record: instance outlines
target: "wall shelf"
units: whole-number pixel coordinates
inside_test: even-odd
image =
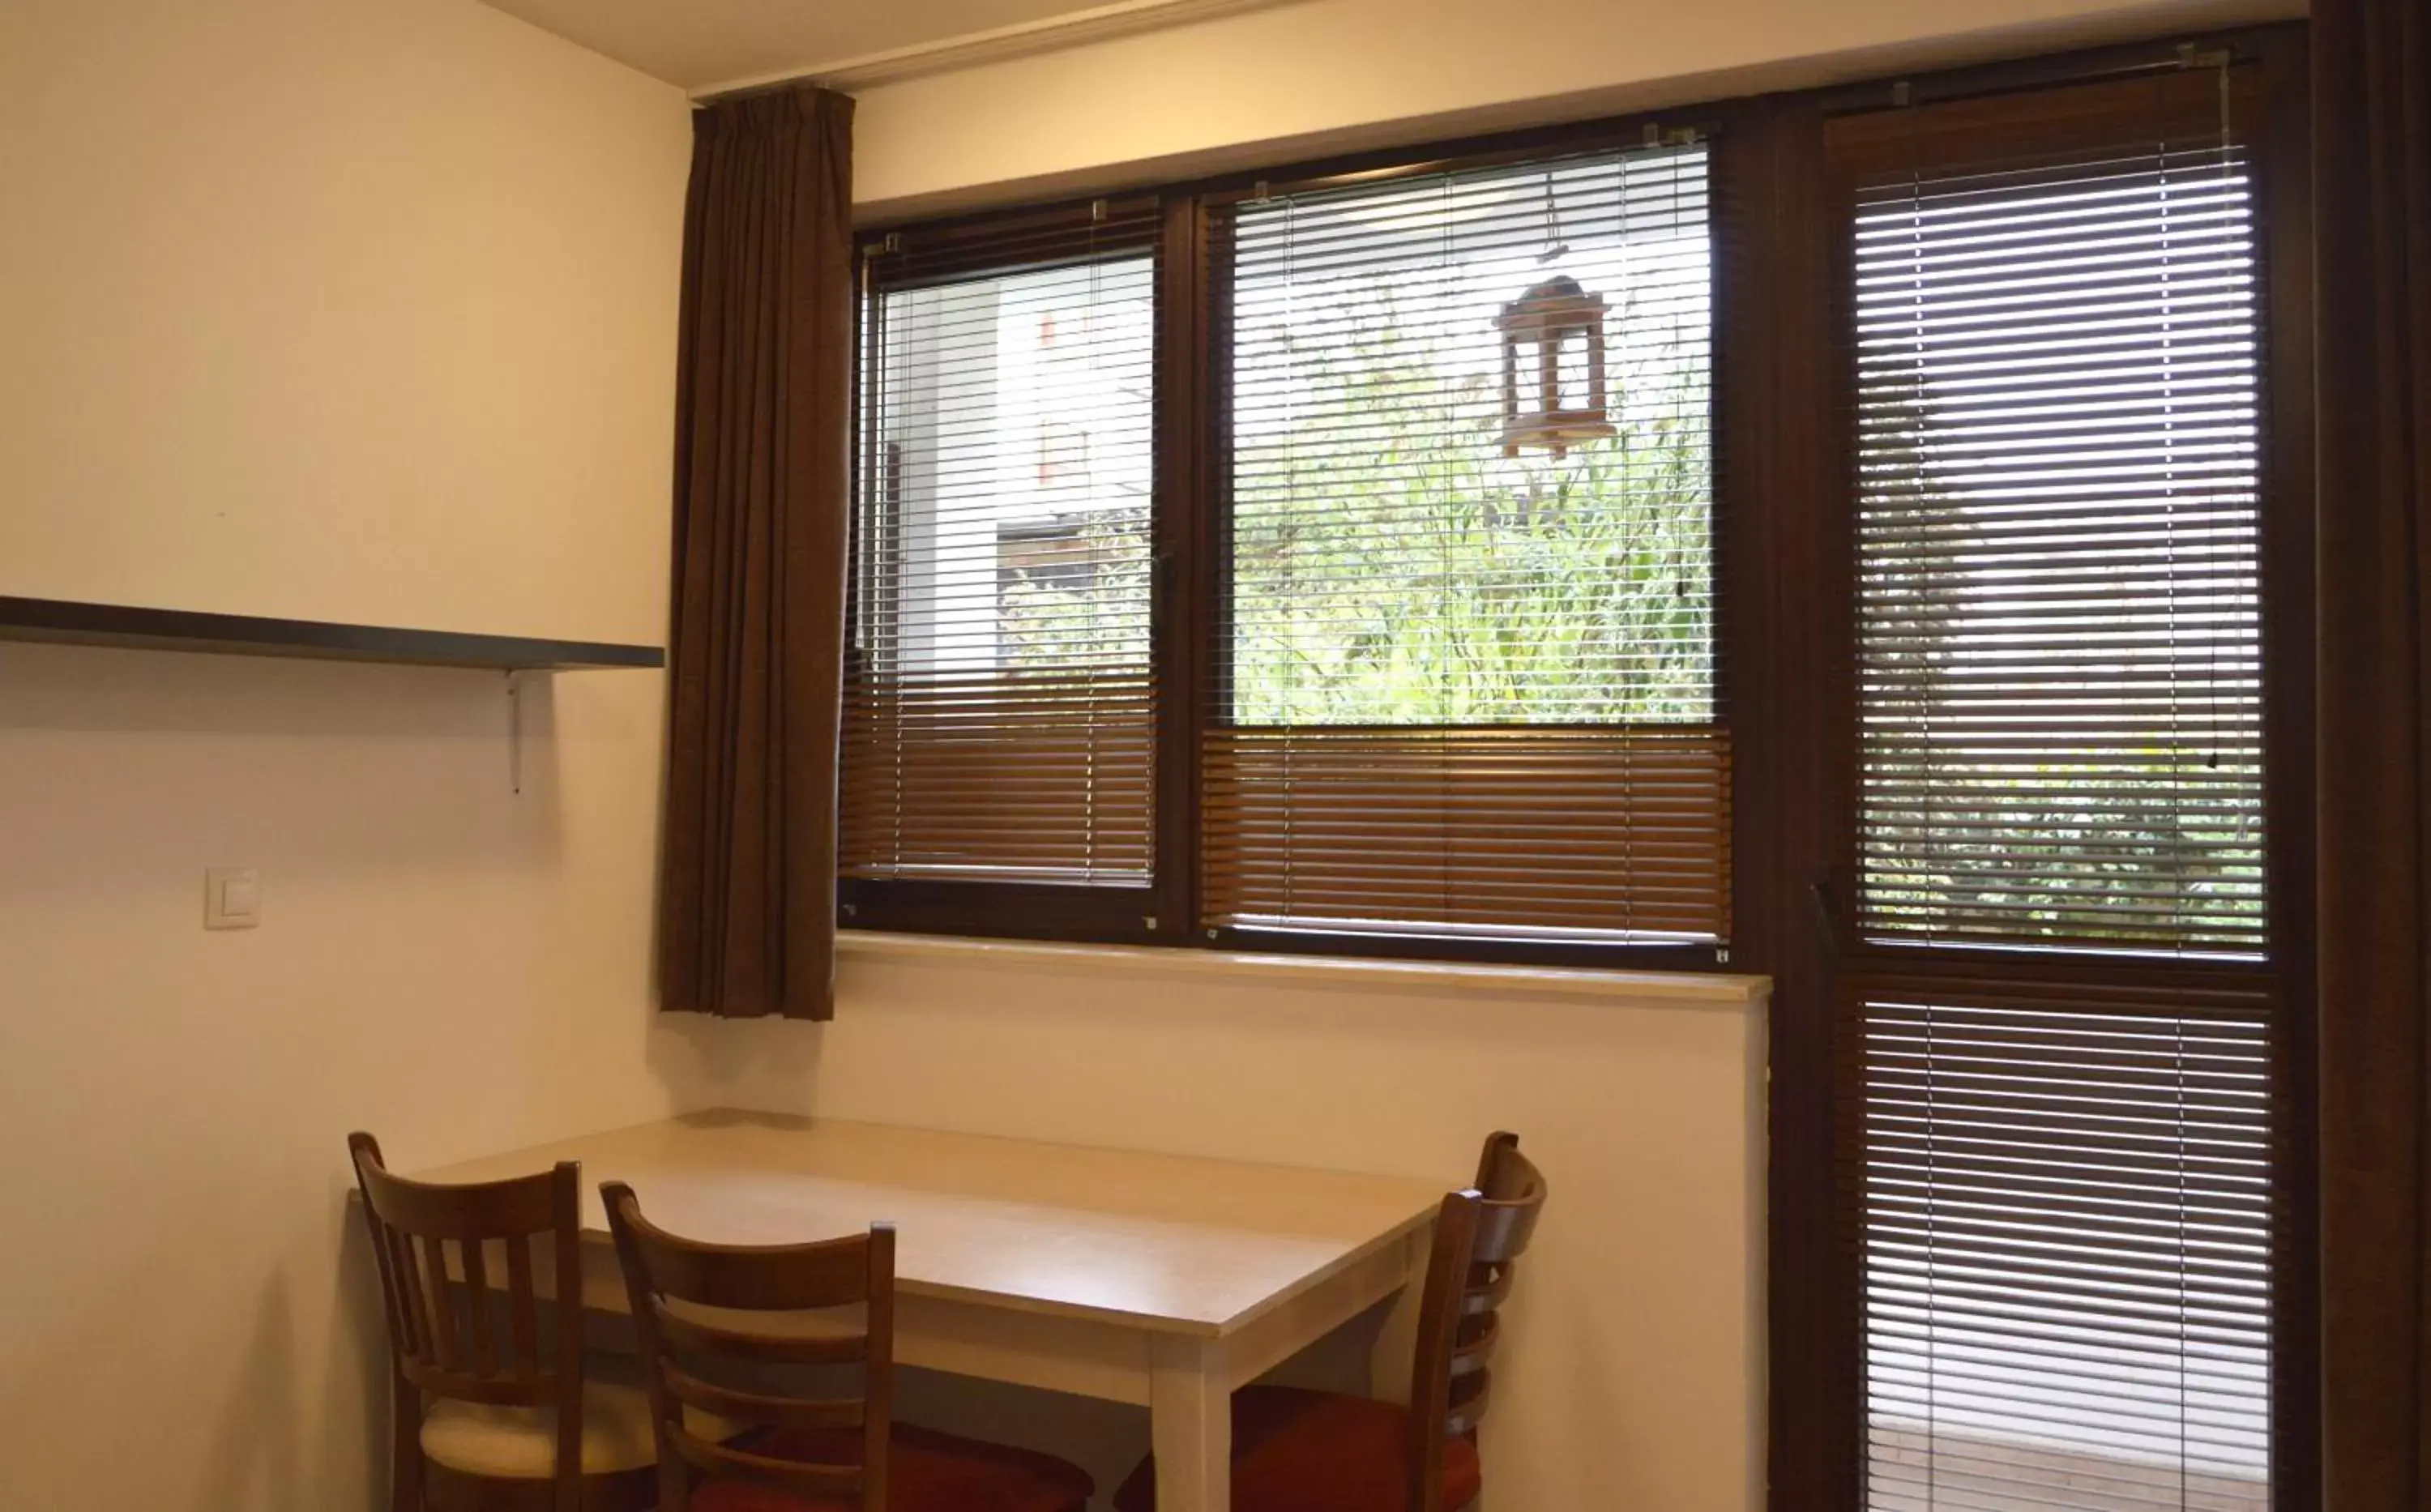
[[[0,642],[13,641],[523,671],[663,667],[665,651],[660,647],[556,640],[235,615],[0,596]]]

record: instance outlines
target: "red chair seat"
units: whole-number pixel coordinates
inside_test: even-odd
[[[1251,1386],[1233,1395],[1232,1512],[1406,1512],[1411,1504],[1409,1467],[1413,1419],[1401,1406],[1365,1398],[1279,1386]],[[1465,1508],[1479,1496],[1483,1473],[1474,1439],[1456,1436],[1445,1446],[1445,1507]],[[1154,1467],[1152,1457],[1135,1470],[1115,1496],[1116,1512],[1154,1512]]]
[[[1086,1472],[1050,1454],[949,1435],[897,1422],[891,1431],[887,1501],[891,1512],[1082,1512],[1096,1487]],[[858,1499],[812,1496],[747,1478],[710,1477],[696,1485],[690,1496],[691,1512],[860,1512]],[[850,1430],[810,1432],[786,1430],[745,1440],[734,1446],[767,1457],[844,1464],[858,1459],[860,1435]]]

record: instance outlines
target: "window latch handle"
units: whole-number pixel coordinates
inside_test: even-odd
[[[1810,884],[1810,896],[1815,907],[1819,928],[1828,954],[1838,955],[1840,949],[1839,912],[1836,885],[1830,873],[1826,872]]]

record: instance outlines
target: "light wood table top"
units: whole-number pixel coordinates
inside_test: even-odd
[[[797,1242],[854,1232],[876,1220],[897,1225],[900,1291],[1206,1338],[1228,1336],[1422,1229],[1451,1184],[1004,1139],[907,1127],[718,1111],[559,1141],[411,1174],[422,1180],[466,1183],[530,1172],[568,1158],[583,1162],[585,1230],[606,1235],[598,1184],[627,1180],[654,1223],[695,1237],[741,1245]]]

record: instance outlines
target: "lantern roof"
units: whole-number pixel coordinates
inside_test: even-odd
[[[1607,307],[1602,295],[1586,291],[1574,277],[1557,274],[1532,286],[1517,299],[1503,306],[1495,325],[1507,334],[1539,340],[1558,340],[1601,325]]]

